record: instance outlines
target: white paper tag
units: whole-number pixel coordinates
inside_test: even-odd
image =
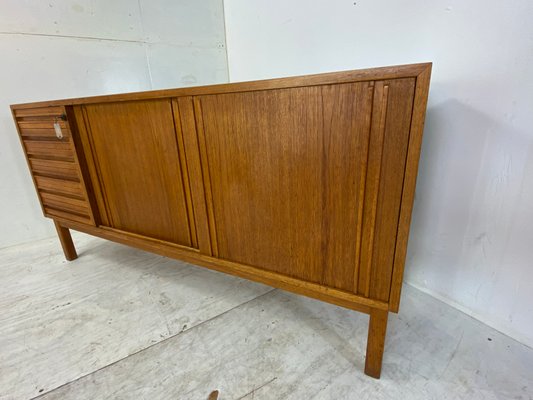
[[[58,139],[62,139],[63,137],[63,136],[60,124],[59,122],[55,122],[54,125],[55,132],[56,136]]]

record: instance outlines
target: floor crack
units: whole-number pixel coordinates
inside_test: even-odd
[[[252,399],[254,398],[255,392],[261,389],[269,384],[273,382],[278,378],[276,377],[273,378],[257,387],[254,387],[253,389],[237,399],[237,400],[241,400],[250,395],[252,395]]]
[[[443,376],[448,369],[457,352],[462,341],[464,336],[464,330],[463,330],[457,344],[448,361],[445,368],[444,369],[440,375],[439,373],[439,379]]]

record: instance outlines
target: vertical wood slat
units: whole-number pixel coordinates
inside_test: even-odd
[[[374,118],[371,141],[371,146],[369,162],[369,175],[367,181],[367,195],[365,201],[365,210],[362,261],[362,272],[358,286],[358,293],[377,300],[387,301],[389,297],[393,270],[395,248],[401,202],[401,197],[411,118],[411,112],[413,104],[415,79],[411,78],[383,82],[382,100],[381,104],[376,104],[375,112],[380,115]],[[376,96],[380,88],[381,84],[377,86]]]
[[[357,216],[357,220],[361,222],[357,228],[357,233],[355,245],[356,249],[355,269],[353,283],[353,292],[357,294],[358,288],[358,283],[361,267],[361,259],[363,235],[363,221],[365,198],[367,174],[369,154],[369,150],[372,125],[372,118],[373,112],[371,111],[365,114],[365,123],[368,128],[368,133],[366,146],[364,148],[364,157],[361,159],[365,161],[360,167],[362,171],[360,176],[358,196],[360,200],[358,205]],[[373,106],[375,90],[375,82],[371,81],[369,84],[367,91],[368,102]]]
[[[208,255],[213,255],[212,250],[205,191],[204,186],[204,180],[200,155],[199,134],[195,117],[195,111],[192,96],[182,97],[173,100],[176,104],[176,110],[179,110],[179,115],[176,119],[176,124],[180,124],[181,138],[183,142],[183,152],[187,164],[187,168],[189,175],[189,180],[194,220],[196,228],[198,247],[201,253]]]
[[[399,79],[390,82],[389,89],[385,135],[382,160],[382,171],[380,181],[378,207],[378,221],[375,226],[374,249],[370,280],[370,289],[369,296],[374,299],[388,301],[390,290],[398,225],[401,202],[401,197],[405,168],[414,95],[415,79]]]
[[[185,153],[185,148],[181,123],[181,116],[178,103],[176,99],[172,99],[171,103],[174,120],[176,139],[178,149],[178,153],[183,181],[184,191],[186,203],[190,237],[192,247],[198,248],[198,240],[192,200],[190,178],[190,174]]]
[[[364,296],[368,297],[370,290],[370,280],[375,229],[378,201],[379,184],[383,151],[383,144],[385,133],[385,128],[389,86],[382,81],[378,81],[375,85],[374,90],[374,101],[372,115],[372,123],[369,146],[369,150],[365,191],[364,211],[362,231],[361,252],[359,274],[357,286],[355,292]]]
[[[218,258],[218,248],[214,209],[213,204],[212,189],[209,168],[209,163],[206,146],[202,112],[201,100],[197,97],[193,97],[194,109],[200,154],[200,158],[202,170],[205,198],[207,209],[207,213],[210,236],[211,250],[211,255]]]

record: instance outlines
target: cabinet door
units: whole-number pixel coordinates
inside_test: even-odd
[[[188,215],[188,200],[184,189],[171,100],[151,100],[120,103],[110,103],[89,105],[85,106],[85,114],[88,136],[101,191],[103,222],[113,228],[194,248],[191,230],[192,219]]]
[[[215,256],[374,298],[387,300],[398,218],[414,88],[414,78],[387,82],[365,82],[203,96],[197,97],[195,103],[206,182],[206,193],[213,246]],[[388,279],[389,285],[375,289],[372,282],[384,283]]]

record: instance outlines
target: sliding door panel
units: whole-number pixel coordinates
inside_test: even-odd
[[[98,104],[84,106],[88,137],[92,151],[100,188],[102,194],[105,219],[110,227],[133,233],[190,247],[196,246],[195,230],[190,228],[194,222],[189,213],[190,208],[184,186],[184,181],[181,170],[180,157],[175,127],[171,100],[156,100]]]
[[[361,233],[358,229],[362,220],[363,192],[373,91],[373,83],[359,83],[204,96],[198,98],[196,112],[200,115],[206,150],[203,160],[208,166],[208,187],[211,191],[213,232],[219,257],[262,268],[305,280],[352,291],[354,286],[359,249],[355,242]]]

